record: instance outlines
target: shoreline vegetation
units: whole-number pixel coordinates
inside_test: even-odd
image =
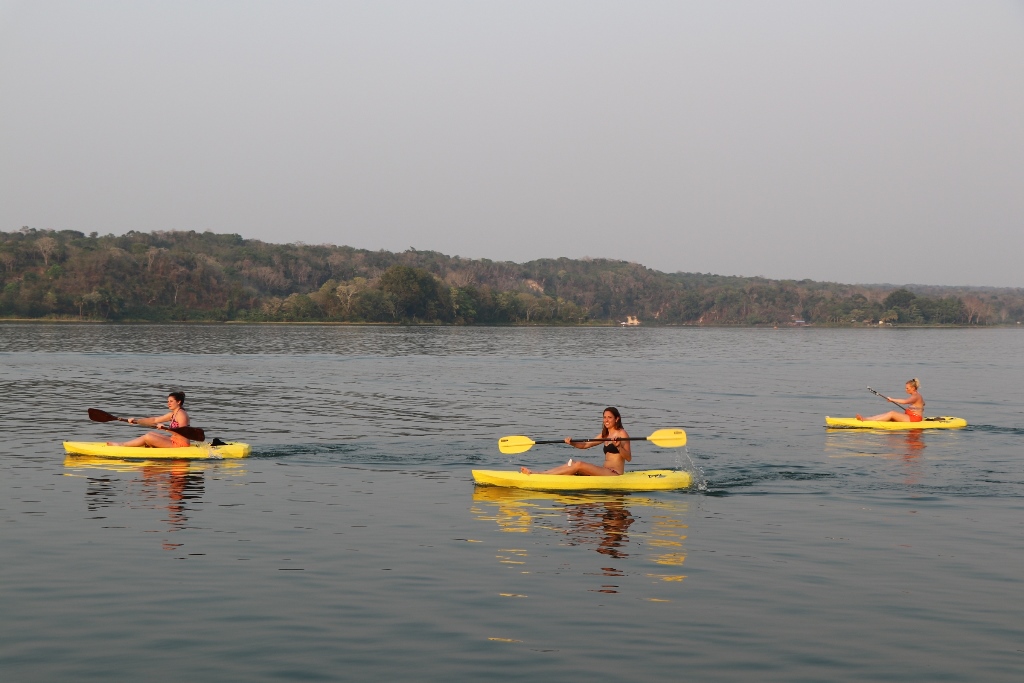
[[[185,231],[104,235],[25,228],[15,232],[0,232],[0,322],[134,322],[509,325],[616,325],[635,317],[642,325],[902,327],[1015,325],[1024,320],[1024,288],[860,285],[690,273],[662,273],[635,263],[605,259],[541,259],[520,264],[454,256],[412,249],[399,253],[330,245],[272,244],[231,234]]]

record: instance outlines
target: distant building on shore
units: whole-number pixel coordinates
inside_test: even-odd
[[[641,323],[638,317],[631,316],[627,316],[627,320],[624,322],[620,322],[620,325],[624,327],[627,326],[639,326]]]

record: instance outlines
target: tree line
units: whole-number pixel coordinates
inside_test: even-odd
[[[520,264],[454,256],[412,249],[399,253],[330,245],[272,244],[235,235],[193,231],[133,232],[120,236],[26,228],[0,235],[0,317],[133,321],[306,321],[468,324],[574,324],[615,322],[636,315],[646,324],[767,325],[801,324],[838,325],[1002,324],[1024,320],[1024,289],[869,286],[690,273],[662,273],[631,262],[602,259],[542,259]]]

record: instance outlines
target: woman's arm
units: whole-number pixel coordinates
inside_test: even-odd
[[[172,413],[168,413],[162,416],[142,418],[128,418],[129,423],[152,427],[162,422],[165,422],[171,420],[173,415]]]
[[[583,449],[587,449],[601,444],[601,441],[573,441],[571,437],[566,437],[564,442],[576,448]],[[601,439],[600,433],[596,438]]]
[[[631,442],[627,440],[621,440],[622,439],[629,439],[628,433],[623,429],[621,433],[614,435],[621,441],[613,442],[626,461],[631,461]]]
[[[628,463],[633,461],[633,447],[631,441],[620,441],[618,444],[618,453],[621,453]],[[623,434],[623,438],[629,438],[630,436],[624,429]]]
[[[899,400],[897,399],[889,399],[896,403],[918,409],[923,409],[924,404],[924,400],[918,393],[906,399]]]

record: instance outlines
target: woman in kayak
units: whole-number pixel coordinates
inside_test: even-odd
[[[601,445],[604,445],[605,461],[603,467],[583,461],[570,459],[566,465],[556,467],[539,474],[600,476],[613,476],[623,474],[626,462],[631,460],[631,452],[628,433],[623,428],[619,411],[613,407],[607,407],[603,413],[603,430],[594,440],[572,442],[571,437],[566,437],[565,443],[581,449],[586,449]],[[525,474],[533,474],[527,467],[521,467],[520,471]],[[601,441],[608,438],[611,441]]]
[[[184,392],[176,391],[167,395],[167,407],[169,412],[161,416],[142,418],[127,418],[128,423],[161,428],[166,422],[168,427],[175,428],[189,426],[189,416],[184,410],[185,396]],[[174,448],[187,447],[190,443],[184,436],[170,431],[154,431],[145,434],[135,439],[125,442],[107,442],[107,446]]]
[[[894,399],[890,397],[885,397],[891,402],[908,406],[901,412],[893,411],[866,418],[857,413],[857,420],[868,421],[919,422],[923,420],[924,399],[918,391],[920,384],[918,379],[914,378],[906,383],[905,389],[910,398],[904,399]]]

